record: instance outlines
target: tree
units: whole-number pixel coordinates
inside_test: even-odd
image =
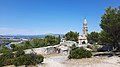
[[[25,41],[24,44],[25,49],[33,48],[32,47],[32,46],[30,42],[31,41]]]
[[[120,7],[118,8],[113,8],[109,7],[105,10],[105,14],[102,15],[101,20],[101,24],[100,25],[103,30],[104,31],[113,38],[113,44],[114,42],[113,46],[117,49],[120,49],[119,42],[120,44]],[[108,36],[108,38],[109,38],[109,37]]]
[[[51,35],[47,35],[46,37],[45,35],[45,41],[47,45],[54,45],[59,44],[59,38],[56,37]]]
[[[34,38],[31,42],[33,47],[41,47],[45,46],[45,40],[40,38]]]
[[[15,44],[11,44],[10,47],[13,49],[11,50],[15,50],[16,47]]]
[[[114,43],[113,37],[105,32],[105,31],[102,30],[99,34],[99,42],[97,42],[101,45],[113,45]]]
[[[80,33],[71,31],[65,34],[66,39],[72,41],[76,41],[77,43],[79,34]]]
[[[58,37],[59,44],[61,40],[60,34]]]
[[[97,43],[99,41],[98,36],[99,38],[99,33],[97,32],[90,32],[92,33],[88,34],[87,38],[89,43]]]

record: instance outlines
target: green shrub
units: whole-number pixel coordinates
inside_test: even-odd
[[[8,59],[14,58],[14,54],[11,52],[7,53],[3,53],[0,57],[0,58],[5,60]]]
[[[26,65],[26,66],[31,65],[35,65],[40,63],[43,62],[44,57],[42,55],[30,54],[25,54],[24,51],[19,51],[15,54],[11,52],[9,53],[4,53],[1,55],[0,56],[0,67],[2,67],[8,65],[13,65],[17,66]],[[16,55],[16,56],[15,57],[15,55]]]
[[[0,58],[0,67],[2,67],[8,65],[13,65],[17,66],[26,65],[26,66],[31,65],[35,65],[43,62],[44,57],[42,55],[30,54],[24,54],[26,53],[22,50],[27,48],[23,47],[25,46],[17,46],[14,48],[14,46],[13,44],[12,46],[14,49],[13,51],[17,51],[14,53],[12,51],[12,50],[6,48],[1,49],[0,52],[1,53]]]
[[[9,65],[13,65],[13,59],[6,59],[3,64],[4,66]]]
[[[26,66],[31,65],[35,65],[40,63],[43,62],[44,57],[42,55],[30,54],[26,54],[21,56],[20,56],[16,58],[15,58],[13,63],[15,66],[26,65]]]
[[[71,50],[73,50],[77,48],[75,44],[74,43],[71,47],[70,46]]]
[[[22,50],[18,50],[16,53],[16,57],[18,57],[25,54],[26,53]]]
[[[32,61],[32,59],[25,55],[24,55],[16,58],[15,57],[13,64],[16,66],[24,65],[24,64],[29,62],[27,61],[31,61],[26,59],[31,59]]]
[[[9,53],[5,53],[1,55],[0,56],[0,67],[7,65],[12,65],[13,60],[12,59],[14,58],[14,54],[11,52]]]
[[[92,52],[84,49],[85,48],[80,47],[82,48],[77,48],[73,50],[70,51],[70,55],[67,57],[70,59],[77,59],[86,58],[90,58],[92,56]]]
[[[37,55],[36,59],[36,63],[39,64],[39,63],[43,62],[44,57],[41,55]]]
[[[92,46],[88,45],[87,44],[87,48],[93,49]]]
[[[16,45],[15,44],[11,44],[10,47],[11,47],[13,51],[15,51]]]
[[[2,50],[1,48],[0,53],[7,53],[12,52],[12,50],[5,48],[3,49]]]

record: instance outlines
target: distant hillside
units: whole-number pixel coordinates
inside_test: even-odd
[[[33,38],[43,38],[47,35],[51,35],[57,37],[59,36],[57,35],[60,35],[62,37],[65,35],[63,34],[44,34],[40,35],[0,35],[0,37],[8,37],[21,38],[28,38],[26,39]]]

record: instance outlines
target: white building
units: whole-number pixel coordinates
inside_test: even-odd
[[[88,30],[86,18],[84,20],[82,32],[84,33],[78,37],[78,43],[81,44],[87,44],[88,42],[87,38]]]

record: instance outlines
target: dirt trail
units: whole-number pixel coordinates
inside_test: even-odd
[[[68,61],[67,56],[59,55],[55,56],[50,56],[45,58],[43,64],[38,66],[39,67],[120,67],[120,57],[114,57],[116,56],[110,57],[95,57],[89,58],[79,59],[75,59],[69,60]]]
[[[62,62],[66,60],[67,60],[67,56],[55,56],[51,57],[45,58],[43,63],[45,64],[38,66],[41,67],[65,67],[64,64],[60,63]]]

